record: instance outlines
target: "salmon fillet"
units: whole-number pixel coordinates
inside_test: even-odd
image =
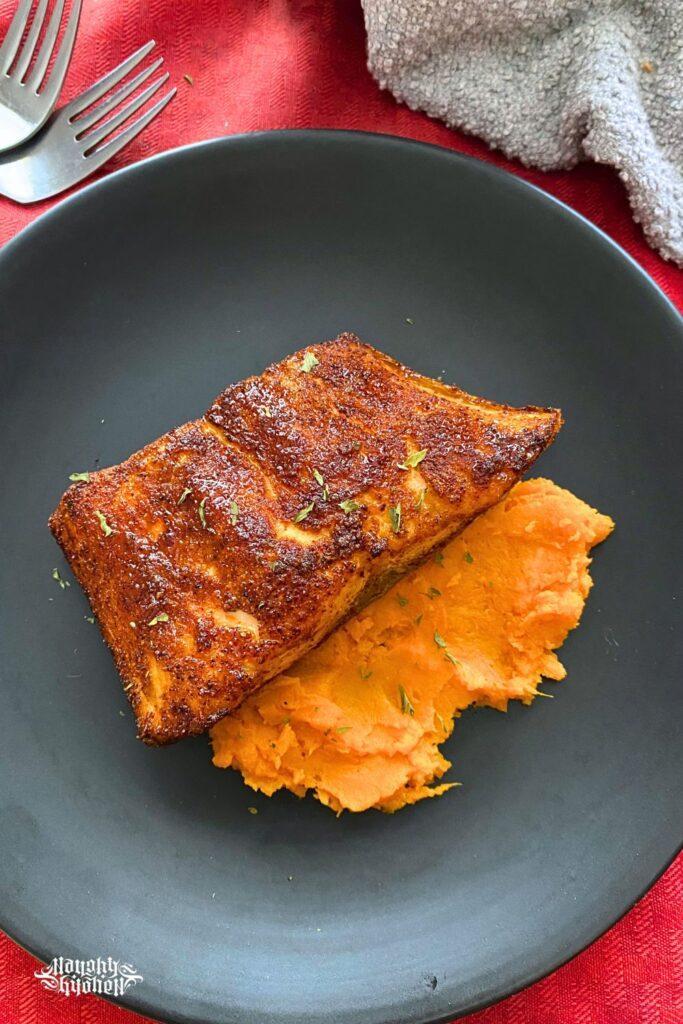
[[[227,387],[203,417],[172,430],[119,464],[68,487],[49,524],[91,603],[124,682],[142,740],[155,746],[203,732],[328,635],[335,627],[507,493],[554,438],[563,421],[559,410],[497,405],[417,374],[348,333],[332,341],[307,347],[256,376]]]

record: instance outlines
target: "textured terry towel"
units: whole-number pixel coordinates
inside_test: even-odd
[[[545,170],[570,167],[587,158],[616,167],[626,186],[636,220],[642,224],[646,238],[665,257],[683,265],[683,0],[362,0],[368,37],[369,66],[382,88],[389,89],[400,102],[483,138],[506,155]]]

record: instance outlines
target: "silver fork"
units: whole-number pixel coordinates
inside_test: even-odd
[[[47,12],[48,0],[39,0],[23,45],[20,45],[29,19],[34,0],[21,0],[0,49],[0,153],[19,145],[37,132],[53,111],[70,62],[79,21],[82,0],[73,0],[67,24],[50,73],[46,74],[53,54],[64,12],[64,0],[56,0],[51,16],[33,67],[29,70]]]
[[[0,156],[0,194],[21,203],[28,203],[48,198],[72,186],[94,172],[139,134],[169,102],[176,93],[175,87],[169,90],[139,117],[125,125],[120,132],[107,141],[108,137],[156,94],[168,79],[168,73],[162,74],[126,104],[122,103],[160,67],[164,58],[159,58],[124,84],[102,102],[98,102],[139,65],[156,45],[151,41],[53,115],[40,135],[32,139],[17,152]]]

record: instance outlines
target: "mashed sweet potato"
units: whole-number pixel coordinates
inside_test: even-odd
[[[588,552],[613,530],[613,522],[549,480],[537,479],[517,484],[505,500],[485,513],[432,559],[335,632],[325,642],[256,693],[211,730],[215,765],[239,769],[248,785],[269,795],[284,786],[301,797],[310,789],[320,801],[336,811],[395,810],[426,797],[439,796],[455,783],[433,784],[451,766],[438,749],[452,731],[455,718],[472,703],[505,710],[510,699],[532,702],[542,677],[560,681],[566,673],[554,652],[578,623],[591,585]]]

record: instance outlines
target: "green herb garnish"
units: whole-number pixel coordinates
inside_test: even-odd
[[[200,502],[198,508],[198,512],[202,528],[206,529],[207,525],[205,511],[205,504],[207,499],[205,496]]]
[[[62,578],[57,568],[52,569],[52,577],[59,585],[62,590],[63,590],[70,586],[70,582]]]
[[[337,733],[343,734],[350,730],[351,726],[343,726],[336,729]]]
[[[294,519],[294,523],[299,523],[306,519],[313,510],[316,502],[312,502],[300,510],[296,515]]]
[[[431,601],[436,597],[441,597],[441,591],[436,588],[431,586],[426,593],[426,595]]]
[[[398,603],[400,607],[404,607],[409,603],[407,598],[401,595],[397,595],[396,598]]]
[[[436,630],[434,633],[434,641],[437,646],[441,648],[445,648],[447,646],[446,642],[440,634]]]
[[[373,675],[372,670],[360,668],[358,669],[360,678],[364,681],[368,679]]]
[[[423,461],[427,454],[427,449],[414,452],[407,456],[404,463],[399,463],[398,468],[405,470],[416,467]]]
[[[469,551],[466,551],[463,557],[465,562],[468,564],[472,564],[474,560],[473,557]]]
[[[394,533],[400,532],[402,515],[401,507],[401,503],[399,503],[394,507],[389,507],[388,512],[389,520]]]
[[[69,480],[73,482],[89,482],[90,478],[89,472],[74,472],[69,475]]]
[[[421,622],[423,617],[423,613],[419,613],[414,620],[415,625],[420,625]]]
[[[267,418],[273,418],[273,413],[269,406],[259,406],[259,412]]]
[[[84,619],[91,624],[95,624],[95,618],[92,616],[85,616]]]
[[[424,503],[425,498],[427,491],[427,487],[424,487],[421,492],[419,497],[416,501],[414,507],[417,509],[421,508]]]
[[[329,489],[325,481],[323,476],[317,469],[313,469],[313,475],[315,480],[322,489],[322,501],[329,501]]]
[[[399,684],[398,688],[400,699],[400,704],[402,713],[412,716],[414,715],[414,708],[403,686]]]
[[[103,513],[99,510],[95,510],[95,515],[99,522],[100,527],[105,537],[109,537],[114,531],[109,525]]]
[[[155,616],[148,622],[148,626],[154,626],[160,623],[169,621],[169,615],[165,612],[160,612]]]
[[[191,489],[186,487],[183,491],[178,500],[177,503],[179,505],[183,504],[187,498],[192,492]]]
[[[414,320],[411,318],[406,316],[405,321],[408,325],[414,325]]]
[[[437,551],[434,556],[434,560],[437,565],[443,566],[444,562],[444,557],[443,552]]]
[[[315,366],[319,365],[319,361],[311,351],[305,353],[300,367],[300,371],[306,373],[310,373]]]
[[[346,500],[338,503],[339,507],[346,513],[351,513],[360,510],[363,506],[351,498]]]
[[[460,661],[453,656],[450,652],[446,651],[444,653],[444,657],[450,662],[454,665],[459,665]]]
[[[235,500],[232,500],[230,504],[230,521],[232,526],[236,525],[239,513],[239,509],[237,504]]]

